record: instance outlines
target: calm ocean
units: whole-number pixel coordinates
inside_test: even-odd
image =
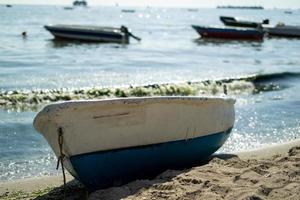
[[[242,93],[236,96],[236,122],[232,134],[220,152],[233,152],[247,150],[260,147],[267,144],[274,144],[292,140],[300,137],[300,39],[266,38],[261,42],[221,41],[196,41],[198,34],[191,28],[190,24],[205,25],[222,25],[218,19],[220,15],[237,16],[260,21],[268,17],[274,24],[280,21],[292,25],[300,25],[300,10],[296,10],[291,14],[285,14],[283,10],[241,10],[219,9],[200,9],[195,12],[190,12],[186,9],[174,8],[135,8],[136,12],[132,13],[121,13],[121,7],[92,7],[85,9],[64,10],[62,6],[25,6],[17,5],[10,8],[0,5],[0,91],[48,89],[77,89],[97,86],[110,87],[191,81],[211,80],[229,77],[237,77],[252,74],[269,74],[262,82],[275,85],[277,89],[256,94]],[[36,111],[17,112],[0,108],[0,180],[15,179],[36,176],[57,174],[56,169],[56,159],[44,138],[34,130],[32,124]],[[53,36],[43,29],[43,25],[59,23],[114,26],[127,25],[134,34],[142,38],[141,42],[132,40],[130,45],[85,43],[59,43],[52,40]],[[21,33],[27,31],[27,38],[22,38]]]

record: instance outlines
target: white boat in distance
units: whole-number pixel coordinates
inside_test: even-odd
[[[63,161],[66,168],[72,175],[91,190],[113,186],[117,184],[124,184],[132,180],[150,177],[166,170],[182,167],[189,167],[206,159],[224,144],[233,126],[235,117],[234,108],[235,100],[230,98],[206,97],[137,97],[133,98],[108,99],[93,101],[72,101],[48,105],[38,113],[34,121],[34,126],[47,140],[56,155],[60,157],[60,146],[58,142],[59,133],[62,133],[63,141],[62,151],[65,156]]]
[[[141,39],[135,36],[130,32],[129,31],[127,27],[123,26],[119,28],[111,27],[93,26],[83,25],[70,25],[60,24],[58,25],[47,25],[43,27],[54,35],[56,39],[61,39],[78,40],[82,41],[101,42],[111,42],[128,44],[129,42],[129,37],[132,37],[137,40]]]

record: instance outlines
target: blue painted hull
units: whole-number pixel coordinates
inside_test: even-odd
[[[151,178],[168,169],[175,169],[187,167],[190,167],[205,160],[218,149],[221,147],[228,137],[231,130],[231,128],[227,130],[227,131],[206,136],[185,140],[150,145],[113,150],[108,151],[96,152],[87,154],[72,156],[70,160],[76,173],[76,178],[84,184],[91,191],[102,188],[125,184],[133,180],[140,179]]]

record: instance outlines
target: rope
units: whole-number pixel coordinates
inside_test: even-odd
[[[58,157],[56,170],[58,170],[59,166],[60,163],[61,165],[63,177],[64,189],[64,200],[66,197],[66,178],[65,173],[63,160],[65,156],[65,153],[64,155],[62,148],[63,150],[63,132],[61,127],[59,127],[58,130],[58,142],[59,146],[60,156]]]

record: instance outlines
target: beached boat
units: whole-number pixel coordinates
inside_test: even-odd
[[[49,105],[39,112],[34,121],[34,126],[46,139],[58,158],[63,154],[63,161],[65,168],[88,188],[92,190],[123,184],[136,179],[149,178],[167,169],[174,169],[184,167],[190,167],[206,159],[224,144],[234,124],[234,106],[235,100],[230,98],[212,97],[146,97],[138,98],[129,98],[111,99],[92,101],[72,101]]]
[[[137,40],[141,39],[137,37],[132,34],[125,26],[121,26],[121,28],[105,27],[97,26],[75,25],[47,25],[46,24],[45,29],[52,33],[57,39],[66,39],[86,41],[99,42],[108,42],[125,43],[129,43],[129,37],[132,37]]]
[[[230,26],[241,27],[256,28],[262,26],[262,24],[269,24],[269,20],[267,19],[266,19],[261,22],[255,22],[251,21],[239,20],[237,18],[225,16],[220,16],[220,19],[225,25]]]
[[[273,27],[264,27],[264,31],[270,36],[288,37],[300,37],[300,26],[295,26],[280,24],[277,25]]]
[[[202,38],[210,38],[229,39],[235,39],[254,40],[259,40],[263,39],[263,35],[264,35],[262,31],[258,29],[244,29],[228,28],[208,27],[193,25],[191,26],[199,33]]]

